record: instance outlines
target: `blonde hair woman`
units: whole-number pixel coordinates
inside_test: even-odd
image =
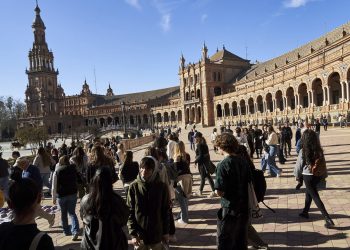
[[[178,176],[176,181],[177,183],[175,191],[177,199],[178,199],[181,210],[179,215],[178,223],[184,224],[188,223],[188,199],[192,192],[192,176],[189,165],[188,155],[185,151],[184,144],[181,140],[179,143],[175,144],[174,149],[174,165],[177,172]]]

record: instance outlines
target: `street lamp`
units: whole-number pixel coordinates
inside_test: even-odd
[[[126,124],[125,109],[125,103],[123,100],[121,103],[122,112],[123,122],[123,138],[126,138],[124,139],[128,138],[126,131]]]

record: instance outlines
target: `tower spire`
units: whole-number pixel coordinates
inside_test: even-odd
[[[208,55],[207,54],[208,50],[204,40],[202,51],[202,60],[203,62],[207,60]]]

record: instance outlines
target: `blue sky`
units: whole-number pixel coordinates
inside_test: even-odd
[[[59,70],[59,81],[65,90],[66,95],[78,94],[85,78],[93,91],[105,95],[109,82],[115,94],[136,92],[179,85],[178,73],[179,59],[182,52],[187,62],[196,62],[200,59],[203,42],[207,44],[210,56],[224,45],[226,49],[244,58],[246,57],[246,46],[248,59],[252,61],[265,61],[294,49],[320,36],[349,21],[350,0],[102,0],[39,0],[42,18],[46,26],[46,39],[55,56],[55,65]],[[32,45],[33,37],[31,26],[34,17],[35,0],[0,0],[1,13],[0,18],[1,35],[0,40],[0,96],[12,96],[23,100],[27,79],[25,70],[28,65],[28,52]],[[96,89],[94,78],[94,68],[96,73]]]

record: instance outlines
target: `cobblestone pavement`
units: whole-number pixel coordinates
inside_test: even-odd
[[[274,249],[303,249],[307,248],[328,249],[350,249],[350,171],[350,129],[330,128],[327,132],[321,131],[321,142],[324,148],[329,174],[327,181],[327,189],[320,192],[320,196],[337,226],[333,229],[326,229],[320,213],[313,203],[311,208],[309,221],[297,216],[304,206],[304,186],[298,191],[294,190],[296,183],[293,176],[293,169],[296,159],[295,150],[285,165],[280,165],[284,171],[280,178],[267,178],[268,189],[265,202],[276,211],[275,215],[262,205],[264,217],[253,222],[254,226],[264,240]],[[216,212],[219,207],[219,198],[207,198],[210,186],[206,183],[204,196],[193,196],[189,202],[189,213],[190,223],[186,225],[176,225],[177,243],[171,244],[171,249],[216,249],[215,241],[216,231]],[[47,222],[41,219],[37,221],[40,229],[49,233],[58,249],[79,249],[80,241],[72,242],[70,237],[64,236],[60,226],[59,212],[54,227],[49,229]],[[194,152],[189,150],[189,145],[187,141],[188,130],[184,130],[180,137],[186,144],[187,149],[191,155],[191,159],[194,160]],[[198,191],[199,181],[198,171],[192,163],[191,167],[195,178],[194,191]],[[212,128],[197,128],[202,131],[208,142]],[[145,147],[135,150],[135,158],[140,161]],[[223,157],[212,152],[212,148],[210,144],[212,160],[216,163]],[[124,196],[119,180],[115,187],[118,192]],[[253,159],[256,167],[260,166],[259,159]],[[174,214],[179,211],[179,207],[175,207]],[[43,203],[50,204],[50,200],[46,199]],[[77,212],[80,208],[78,203]]]

